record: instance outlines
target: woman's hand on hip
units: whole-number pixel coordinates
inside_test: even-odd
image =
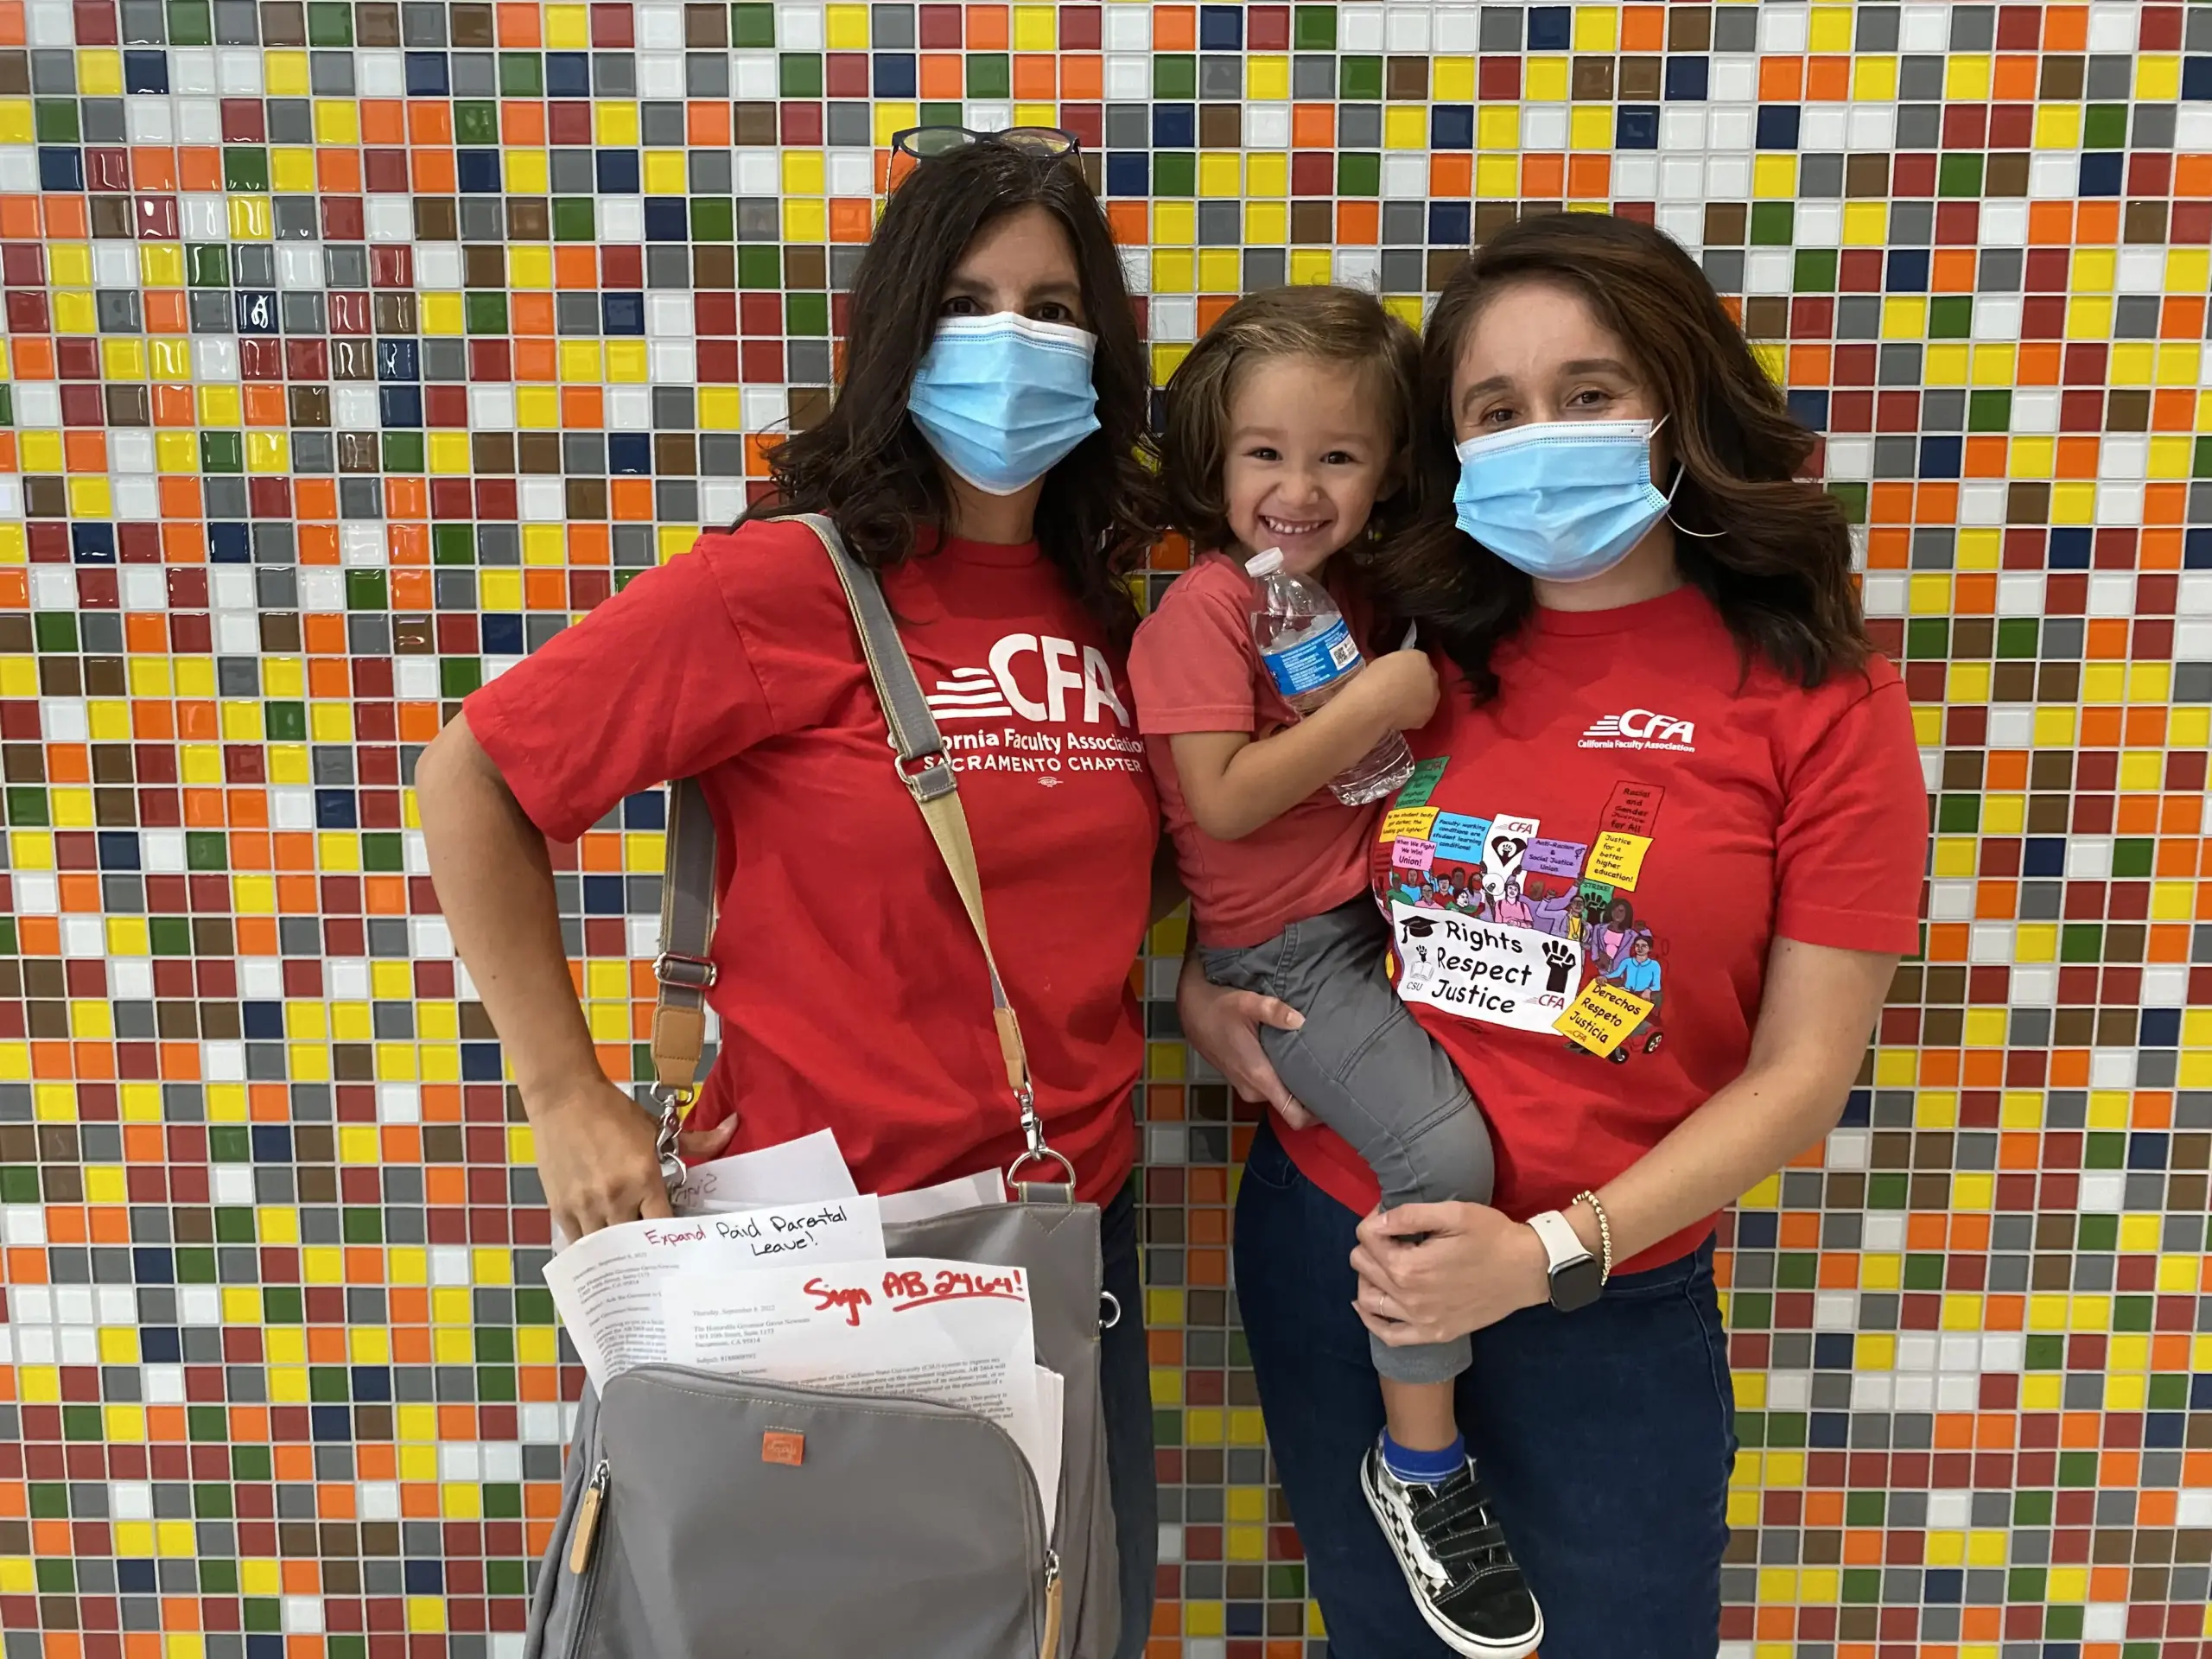
[[[1534,1230],[1489,1205],[1468,1203],[1410,1204],[1389,1211],[1378,1210],[1362,1221],[1351,1264],[1360,1281],[1355,1308],[1370,1332],[1393,1346],[1444,1342],[1485,1327],[1516,1311],[1548,1300],[1548,1257]]]
[[[1294,1031],[1304,1024],[1303,1016],[1280,1000],[1215,985],[1207,979],[1196,953],[1185,957],[1178,984],[1178,1011],[1185,1039],[1200,1056],[1224,1075],[1238,1099],[1264,1101],[1294,1130],[1311,1127],[1317,1120],[1289,1093],[1264,1052],[1257,1035],[1262,1026]]]
[[[532,1103],[531,1119],[540,1179],[555,1221],[563,1236],[572,1241],[613,1224],[644,1218],[667,1217],[672,1213],[657,1154],[657,1123],[626,1092],[602,1077],[591,1080],[572,1092]],[[734,1114],[710,1129],[679,1137],[679,1149],[688,1158],[711,1156],[727,1144],[738,1124]]]

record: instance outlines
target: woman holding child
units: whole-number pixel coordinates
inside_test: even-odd
[[[1369,565],[1375,601],[1412,620],[1448,672],[1434,717],[1412,737],[1421,770],[1366,844],[1375,894],[1366,940],[1461,1092],[1381,1134],[1366,1120],[1375,1068],[1289,990],[1258,1041],[1206,976],[1235,970],[1211,949],[1185,968],[1185,1027],[1246,1095],[1270,1100],[1239,1192],[1237,1283],[1272,1446],[1338,1659],[1528,1653],[1534,1641],[1510,1629],[1521,1599],[1540,1607],[1544,1659],[1708,1659],[1717,1649],[1732,1402],[1712,1265],[1716,1213],[1819,1139],[1838,1118],[1897,957],[1915,949],[1928,835],[1924,791],[1903,685],[1865,641],[1840,509],[1798,472],[1811,448],[1694,262],[1653,229],[1598,214],[1527,219],[1487,243],[1446,285],[1427,329],[1411,421],[1424,523],[1378,545]],[[1500,903],[1478,919],[1408,899],[1392,868],[1439,841],[1479,837]],[[1402,1154],[1436,1120],[1486,1131],[1487,1178],[1439,1202],[1406,1202]],[[1406,1414],[1402,1356],[1443,1354],[1449,1410]],[[1532,880],[1582,918],[1580,945],[1522,919]],[[1391,1027],[1374,1046],[1415,1052]]]
[[[1154,773],[963,766],[962,793],[1051,1138],[1103,1212],[1106,1282],[1122,1309],[1100,1357],[1122,1560],[1122,1656],[1145,1646],[1157,1528],[1130,1167],[1144,1033],[1128,975],[1150,916],[1162,808],[1196,916],[1180,999],[1185,1031],[1245,1092],[1270,1100],[1238,1202],[1238,1281],[1274,1451],[1340,1659],[1427,1653],[1670,1659],[1714,1651],[1731,1417],[1711,1262],[1713,1216],[1834,1122],[1897,954],[1913,948],[1927,825],[1903,689],[1863,641],[1840,517],[1796,472],[1808,448],[1694,264],[1656,232],[1599,217],[1528,222],[1486,246],[1448,287],[1421,347],[1369,296],[1304,289],[1245,301],[1195,350],[1168,395],[1171,515],[1206,551],[1136,639],[1123,582],[1164,519],[1144,453],[1145,362],[1116,255],[1064,134],[901,135],[918,167],[892,198],[855,281],[842,391],[827,418],[773,454],[774,502],[653,572],[477,695],[420,763],[416,784],[440,896],[516,1075],[554,1218],[569,1236],[665,1210],[650,1119],[601,1073],[568,974],[544,838],[575,839],[632,792],[699,776],[721,831],[713,1001],[723,1039],[685,1150],[708,1157],[831,1127],[863,1190],[912,1187],[1012,1161],[1020,1137],[993,1112],[1003,1080],[958,899],[896,778],[836,580],[791,512],[828,512],[884,585],[940,720],[1145,738]],[[1326,706],[1297,720],[1250,641],[1245,558],[1265,550],[1334,595],[1371,659]],[[1326,785],[1400,730],[1423,761],[1395,804],[1345,805]],[[1438,838],[1480,851],[1478,868],[1414,880]],[[804,879],[824,855],[853,875],[830,911]],[[1380,611],[1419,623],[1419,648],[1376,651]],[[1612,916],[1636,918],[1625,969],[1596,953]],[[1668,1041],[1652,1041],[1663,963]]]

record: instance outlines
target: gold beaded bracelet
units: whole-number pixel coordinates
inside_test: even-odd
[[[1589,1207],[1598,1224],[1600,1245],[1601,1285],[1609,1282],[1613,1268],[1613,1247],[1609,1217],[1604,1205],[1593,1192],[1585,1191],[1577,1194],[1574,1201],[1585,1204]]]

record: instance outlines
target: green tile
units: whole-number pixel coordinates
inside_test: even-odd
[[[820,54],[786,52],[779,56],[779,96],[784,99],[817,99],[823,96],[824,83],[823,59]]]
[[[455,99],[453,105],[454,141],[457,145],[475,146],[498,146],[500,143],[497,103],[488,99]]]
[[[731,6],[731,44],[737,48],[767,48],[775,46],[774,7],[768,3],[737,3]]]
[[[1011,59],[1007,54],[973,53],[967,54],[965,81],[967,97],[977,99],[1004,99],[1011,97]]]
[[[1946,154],[1940,158],[1938,168],[1937,194],[1945,198],[1977,198],[1982,193],[1984,157],[1979,154]]]
[[[1837,250],[1820,249],[1799,249],[1795,255],[1792,288],[1796,293],[1834,293],[1838,286],[1839,257]]]
[[[1766,201],[1753,204],[1750,223],[1750,242],[1752,246],[1791,247],[1794,238],[1794,204],[1785,201]]]
[[[222,150],[224,188],[228,191],[267,194],[270,188],[270,156],[266,148],[256,146],[229,146]]]
[[[1376,198],[1381,194],[1381,157],[1376,152],[1338,152],[1337,172],[1337,189],[1339,196],[1352,198]]]
[[[1345,101],[1376,102],[1382,99],[1384,86],[1383,59],[1372,55],[1347,55],[1339,60],[1338,72],[1339,80],[1338,97]]]

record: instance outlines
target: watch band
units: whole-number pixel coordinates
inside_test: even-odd
[[[1529,1217],[1527,1224],[1534,1230],[1547,1250],[1548,1271],[1554,1274],[1564,1267],[1592,1258],[1571,1225],[1558,1211],[1542,1212]]]

